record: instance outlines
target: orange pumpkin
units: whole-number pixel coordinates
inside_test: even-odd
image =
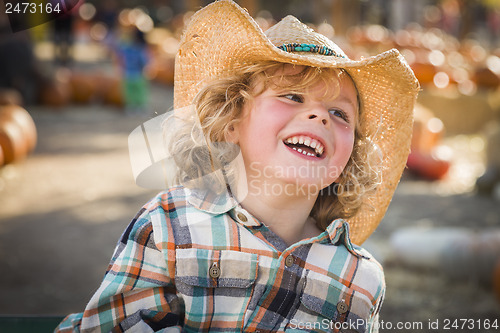
[[[92,73],[92,82],[95,87],[95,96],[96,100],[100,102],[104,102],[104,97],[106,93],[110,86],[110,83],[109,76],[99,72],[96,72]]]
[[[478,87],[482,87],[488,89],[495,89],[500,86],[500,76],[496,74],[490,69],[486,67],[482,67],[484,68],[477,68],[472,77],[472,81],[476,83]]]
[[[413,133],[411,145],[411,150],[429,154],[432,150],[440,141],[444,131],[444,126],[441,120],[435,117],[432,111],[417,103],[414,109],[414,118]]]
[[[427,154],[416,151],[412,151],[408,157],[407,163],[408,169],[417,175],[425,179],[432,180],[438,180],[443,178],[447,173],[450,167],[450,161],[442,160],[430,154]]]
[[[105,87],[102,98],[104,103],[120,107],[124,105],[124,99],[122,89],[122,83],[120,78],[109,77],[105,78],[103,76],[103,87]]]
[[[16,162],[22,160],[26,157],[28,149],[27,142],[20,127],[14,121],[7,119],[2,119],[0,122],[0,145],[2,148],[4,155],[4,160],[5,164]]]
[[[33,151],[36,145],[37,141],[37,132],[35,124],[30,114],[23,108],[19,106],[15,105],[11,105],[7,106],[0,106],[0,119],[4,119],[11,120],[15,123],[20,127],[27,142],[28,153]]]
[[[96,85],[92,76],[87,74],[81,73],[75,72],[77,73],[72,73],[69,80],[71,89],[72,100],[77,103],[85,104],[90,102],[94,96],[96,91]]]
[[[4,158],[3,149],[1,145],[0,146],[0,168],[4,163]]]
[[[438,71],[436,67],[437,66],[432,65],[432,64],[419,61],[416,61],[410,65],[413,70],[415,75],[421,84],[429,84],[433,83],[433,80],[435,75]]]
[[[67,83],[55,80],[46,80],[41,86],[39,92],[39,100],[41,104],[48,106],[57,107],[61,107],[67,105],[70,100],[71,92]]]

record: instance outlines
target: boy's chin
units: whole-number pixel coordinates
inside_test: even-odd
[[[296,184],[299,186],[308,186],[312,189],[313,188],[317,188],[320,190],[327,187],[334,182],[326,182],[323,180],[314,179],[309,179],[305,178],[307,179],[300,179],[296,181]]]
[[[296,188],[298,194],[305,192],[313,193],[318,192],[323,189],[327,187],[333,183],[333,181],[329,182],[325,182],[323,179],[319,179],[312,177],[311,178],[305,177],[301,177],[299,178],[292,178],[286,179],[283,183],[289,188]]]

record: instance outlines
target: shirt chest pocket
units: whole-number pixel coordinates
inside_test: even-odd
[[[210,327],[212,322],[225,323],[233,328],[244,327],[243,319],[249,303],[258,271],[258,255],[254,254],[228,250],[222,251],[190,248],[192,249],[176,249],[176,283],[177,291],[182,295],[185,305],[185,317],[186,329],[198,330]]]
[[[347,287],[338,281],[327,276],[308,270],[305,280],[304,292],[301,298],[301,304],[293,319],[290,321],[291,327],[301,330],[319,332],[367,332],[369,325],[368,320],[373,310],[373,307],[369,297],[359,291]]]

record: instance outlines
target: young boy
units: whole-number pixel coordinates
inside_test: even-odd
[[[177,164],[179,185],[161,193],[142,208],[127,229],[118,244],[103,282],[82,314],[69,315],[58,327],[59,331],[197,332],[202,331],[221,332],[342,331],[375,332],[385,289],[382,267],[368,252],[358,246],[373,232],[386,210],[404,167],[409,150],[413,107],[419,83],[396,49],[358,62],[351,60],[331,41],[288,16],[264,34],[249,15],[232,1],[222,0],[209,5],[194,15],[184,34],[176,60],[175,107],[194,110],[191,118],[183,114],[186,126],[177,128],[169,147]]]

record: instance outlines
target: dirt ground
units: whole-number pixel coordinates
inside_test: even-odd
[[[38,314],[61,315],[82,310],[101,280],[119,236],[136,212],[157,191],[138,188],[133,179],[128,154],[127,139],[130,132],[153,114],[165,112],[171,105],[172,90],[164,86],[153,86],[151,114],[133,117],[125,116],[121,110],[100,105],[76,106],[57,110],[40,107],[29,107],[38,129],[39,141],[35,152],[24,162],[0,168],[0,314]],[[426,182],[406,175],[400,185],[385,218],[375,233],[364,245],[384,264],[388,289],[381,315],[384,325],[380,331],[435,332],[487,332],[500,330],[477,328],[487,320],[500,322],[500,304],[493,295],[488,268],[491,274],[492,264],[479,272],[473,262],[450,252],[445,263],[442,258],[440,268],[422,259],[418,249],[409,258],[402,258],[393,244],[396,233],[414,227],[432,232],[444,227],[454,228],[482,234],[498,232],[500,228],[499,201],[475,195],[472,183],[481,170],[481,139],[460,136],[449,139],[448,143],[454,150],[457,162],[448,180],[438,183]],[[474,320],[476,326],[472,329],[451,327],[454,319]],[[446,320],[451,320],[449,330],[445,330]],[[397,329],[398,322],[407,326]]]

